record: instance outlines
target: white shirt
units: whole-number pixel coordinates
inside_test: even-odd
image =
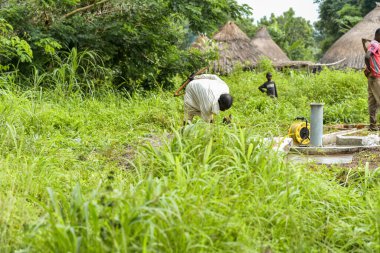
[[[215,75],[201,75],[203,76],[197,77],[187,85],[185,92],[184,101],[187,105],[200,112],[202,118],[208,123],[212,118],[212,114],[218,114],[220,111],[218,100],[221,94],[229,94],[229,89],[226,83],[219,78]],[[206,77],[208,79],[202,79]]]

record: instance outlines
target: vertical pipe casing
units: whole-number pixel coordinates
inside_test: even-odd
[[[311,146],[314,146],[318,147],[322,146],[323,134],[323,103],[312,103],[310,104],[311,108],[311,112],[310,131],[310,142]]]

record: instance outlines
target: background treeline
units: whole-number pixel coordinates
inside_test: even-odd
[[[1,44],[10,44],[15,40],[19,41],[16,47],[12,46],[3,53],[1,65],[17,66],[25,75],[30,75],[31,65],[42,71],[54,70],[53,57],[62,57],[60,53],[77,47],[78,51],[92,50],[99,54],[105,66],[111,69],[115,84],[129,88],[139,86],[146,88],[151,88],[158,85],[167,86],[174,75],[200,65],[204,65],[204,58],[186,50],[190,41],[196,32],[208,33],[216,30],[219,25],[231,19],[237,19],[244,15],[250,15],[250,9],[246,6],[239,6],[236,1],[226,0],[219,1],[205,0],[184,1],[162,0],[105,0],[101,1],[75,0],[52,0],[46,1],[34,0],[28,1],[6,0],[0,2],[0,15],[2,19]]]
[[[316,39],[323,53],[325,51],[331,46],[331,44],[335,41],[342,35],[349,30],[355,25],[362,20],[362,16],[363,17],[374,8],[376,7],[376,0],[316,0],[313,2],[319,3],[319,19],[316,23],[315,26],[317,34],[315,35]]]
[[[196,50],[187,50],[190,44],[199,33],[206,33],[210,38],[227,20],[234,20],[251,38],[261,25],[266,25],[273,38],[292,60],[318,60],[321,55],[336,39],[362,19],[362,17],[375,7],[375,0],[315,0],[319,5],[320,19],[314,26],[303,18],[297,17],[291,8],[279,16],[264,17],[254,24],[255,11],[246,5],[240,5],[234,0],[185,0],[37,0],[23,1],[17,0],[0,0],[0,71],[8,73],[17,70],[17,77],[27,80],[38,72],[47,74],[62,71],[56,68],[64,63],[76,64],[78,54],[70,52],[75,47],[78,52],[91,51],[84,55],[91,60],[82,59],[81,64],[89,63],[104,67],[103,72],[93,68],[85,68],[93,71],[84,71],[74,66],[77,75],[93,75],[92,87],[110,84],[118,88],[135,89],[149,89],[157,87],[171,87],[175,75],[186,75],[215,58],[217,54],[211,51],[202,53]],[[51,82],[42,81],[41,84],[51,85]]]

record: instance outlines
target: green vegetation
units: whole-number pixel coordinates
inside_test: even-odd
[[[309,101],[325,101],[325,123],[344,122],[359,122],[367,120],[365,77],[359,72],[342,72],[325,70],[318,74],[292,72],[274,73],[280,97],[277,102],[260,93],[257,88],[265,79],[265,72],[237,72],[225,79],[236,99],[232,111],[234,124],[228,126],[221,124],[222,115],[217,118],[217,124],[211,125],[200,122],[182,129],[182,99],[173,97],[171,92],[155,91],[128,95],[113,91],[105,86],[93,86],[90,93],[64,89],[60,86],[44,87],[37,81],[34,86],[26,88],[18,83],[16,74],[1,75],[1,83],[0,175],[0,252],[115,252],[120,251],[143,252],[260,252],[267,249],[277,252],[378,252],[380,243],[380,177],[379,170],[371,171],[364,167],[348,171],[343,184],[337,177],[343,174],[339,168],[310,168],[304,165],[289,164],[281,153],[274,152],[262,137],[285,136],[289,125],[296,116],[309,116]],[[69,80],[73,83],[84,83],[83,74],[88,71],[74,72],[68,67],[59,80]],[[42,79],[46,76],[36,72],[34,80]]]
[[[317,49],[315,41],[313,34],[314,29],[310,22],[301,17],[296,17],[294,11],[291,7],[289,10],[285,12],[281,15],[277,17],[273,14],[269,18],[265,17],[258,22],[258,26],[266,26],[273,39],[284,51],[290,59],[295,60],[314,60]]]
[[[173,83],[178,87],[186,75],[217,57],[216,53],[186,49],[197,32],[213,33],[228,20],[236,20],[251,36],[257,27],[252,24],[251,9],[232,0],[153,1],[149,0],[59,0],[39,1],[0,0],[0,252],[298,252],[380,252],[380,169],[372,170],[365,165],[350,170],[290,164],[282,153],[274,151],[264,137],[285,136],[294,118],[300,116],[309,117],[309,102],[325,102],[325,124],[367,122],[366,81],[361,72],[324,70],[318,74],[289,70],[279,73],[274,71],[269,61],[263,60],[253,73],[237,69],[225,79],[235,99],[234,107],[224,114],[233,114],[233,125],[221,124],[223,113],[212,126],[199,121],[190,126],[182,127],[183,110],[182,99],[172,96]],[[280,17],[264,20],[293,59],[312,58],[316,50],[310,24],[290,10]],[[260,93],[257,87],[264,82],[266,70],[274,72],[273,78],[278,87],[279,99],[273,100]],[[358,13],[356,9],[347,5],[338,14]],[[372,5],[372,1],[360,1],[363,11]],[[319,1],[321,8],[331,1]]]
[[[315,0],[314,2],[319,3],[319,20],[316,22],[315,27],[318,33],[316,39],[323,54],[339,37],[340,37],[349,30],[355,25],[362,20],[362,18],[376,7],[376,0],[342,0],[338,1],[334,0]]]
[[[33,50],[34,55],[32,64],[22,64],[20,71],[28,77],[35,67],[41,72],[49,71],[51,58],[54,51],[67,52],[74,48],[83,51],[89,50],[94,51],[103,59],[104,66],[112,70],[114,87],[132,90],[137,87],[145,89],[153,89],[159,86],[172,88],[171,78],[186,71],[188,75],[195,69],[205,66],[210,57],[202,57],[187,50],[195,35],[201,32],[209,33],[214,32],[227,21],[237,19],[242,16],[250,14],[250,9],[247,5],[239,6],[235,0],[188,0],[184,1],[172,0],[101,0],[97,1],[89,0],[51,0],[47,1],[33,0],[26,1],[10,0],[0,0],[0,17],[13,27],[14,35],[27,42]],[[0,20],[0,47],[2,43],[2,20]],[[11,64],[18,65],[18,58],[13,58]]]
[[[195,50],[186,50],[198,34],[205,33],[210,38],[229,20],[235,21],[252,38],[259,26],[265,25],[274,40],[292,60],[308,60],[317,61],[320,57],[335,40],[354,25],[375,6],[375,0],[344,0],[340,1],[324,0],[315,0],[319,5],[320,18],[315,27],[302,17],[296,17],[292,8],[277,17],[273,15],[259,20],[257,25],[253,23],[255,12],[247,5],[239,5],[236,0],[193,0],[189,1],[169,0],[51,0],[47,1],[33,0],[26,1],[10,0],[1,0],[0,5],[0,71],[18,70],[27,81],[36,70],[40,72],[49,72],[57,55],[62,58],[73,50],[95,52],[102,60],[102,66],[111,69],[113,88],[131,91],[138,89],[148,90],[158,88],[173,89],[173,78],[178,75],[185,77],[218,57],[215,52],[200,53]]]

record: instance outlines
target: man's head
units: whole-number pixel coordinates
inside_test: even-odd
[[[267,80],[271,80],[272,79],[272,75],[269,71],[266,75]]]
[[[218,101],[219,105],[219,109],[222,111],[228,110],[231,107],[233,103],[233,97],[229,94],[223,94],[219,97]]]
[[[375,40],[379,42],[380,42],[380,28],[378,28],[375,33]]]

